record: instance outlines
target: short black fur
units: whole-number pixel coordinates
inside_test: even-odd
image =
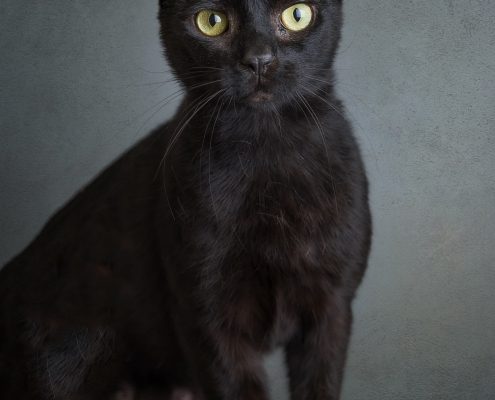
[[[340,37],[342,21],[341,0],[308,1],[314,16],[308,29],[292,33],[280,22],[281,11],[295,3],[283,0],[161,0],[160,9],[161,35],[170,65],[187,93],[175,117],[127,152],[53,217],[36,239],[0,272],[0,399],[102,399],[157,394],[165,399],[268,400],[262,357],[279,345],[285,348],[292,400],[339,400],[352,319],[351,304],[364,273],[370,248],[371,228],[367,181],[359,150],[341,104],[334,93],[332,68]],[[204,8],[223,12],[231,23],[223,35],[211,38],[200,33],[195,24],[195,15]]]

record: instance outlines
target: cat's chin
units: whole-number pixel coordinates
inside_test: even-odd
[[[246,97],[247,101],[251,104],[256,105],[263,105],[261,104],[272,102],[274,97],[273,93],[271,93],[261,90],[257,90]]]

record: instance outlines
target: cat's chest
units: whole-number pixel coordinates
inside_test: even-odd
[[[328,165],[322,162],[319,153],[301,150],[294,148],[280,150],[275,144],[272,149],[264,147],[255,151],[250,149],[246,143],[230,149],[221,147],[209,157],[203,157],[201,180],[202,200],[211,207],[219,222],[253,222],[257,221],[266,227],[270,225],[279,226],[300,221],[314,212],[323,214],[331,186],[327,174]],[[215,153],[221,154],[215,157]]]
[[[331,185],[325,179],[325,166],[319,166],[316,157],[306,154],[302,157],[294,151],[271,157],[266,153],[256,156],[249,152],[239,153],[234,151],[230,158],[220,157],[216,160],[212,156],[211,165],[203,168],[202,182],[197,211],[195,207],[190,208],[193,214],[197,212],[205,218],[192,218],[200,223],[199,231],[208,230],[210,237],[215,237],[215,243],[223,243],[221,250],[216,247],[211,250],[216,254],[222,253],[221,259],[236,260],[236,264],[243,264],[241,268],[317,268],[322,259],[326,240],[323,227],[331,225],[332,219]]]
[[[203,204],[210,204],[215,217],[215,228],[210,231],[216,245],[202,259],[213,260],[214,264],[207,267],[211,270],[217,271],[218,289],[215,297],[220,305],[227,308],[217,313],[224,316],[242,331],[254,331],[267,348],[286,343],[298,329],[303,311],[322,299],[313,300],[313,289],[319,286],[324,278],[327,261],[327,238],[322,227],[331,223],[331,212],[328,207],[328,194],[320,176],[301,170],[285,168],[278,164],[250,175],[247,169],[243,175],[234,168],[219,173],[213,169]]]
[[[247,259],[252,258],[254,263],[265,263],[277,267],[302,266],[309,264],[313,267],[317,261],[320,244],[324,240],[321,236],[319,226],[326,223],[330,223],[330,217],[325,203],[327,194],[322,191],[319,183],[297,176],[262,180],[253,183],[245,189],[244,193],[240,193],[237,202],[238,206],[233,212],[232,220],[235,227],[237,236],[248,250],[244,255]]]

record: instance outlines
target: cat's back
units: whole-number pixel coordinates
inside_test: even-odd
[[[71,315],[85,319],[80,310],[87,310],[87,314],[98,314],[116,298],[125,297],[150,278],[150,267],[157,262],[153,249],[154,241],[153,217],[163,183],[159,172],[160,164],[167,138],[168,126],[163,126],[138,143],[107,168],[53,216],[29,246],[0,271],[0,300],[4,315],[20,308],[25,308],[19,312],[33,315],[50,313],[56,318]]]

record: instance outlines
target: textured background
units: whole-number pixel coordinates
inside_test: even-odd
[[[491,0],[346,0],[346,30],[338,63],[340,92],[347,105],[366,158],[371,182],[376,234],[369,272],[355,305],[356,322],[343,400],[398,400],[455,399],[486,400],[495,398],[495,111],[495,2]],[[175,88],[172,84],[158,84],[168,78],[157,39],[156,0],[0,0],[0,265],[24,247],[58,207],[116,156],[173,112],[177,103],[164,106],[160,102]],[[269,360],[275,399],[285,399],[283,371],[275,357]]]

